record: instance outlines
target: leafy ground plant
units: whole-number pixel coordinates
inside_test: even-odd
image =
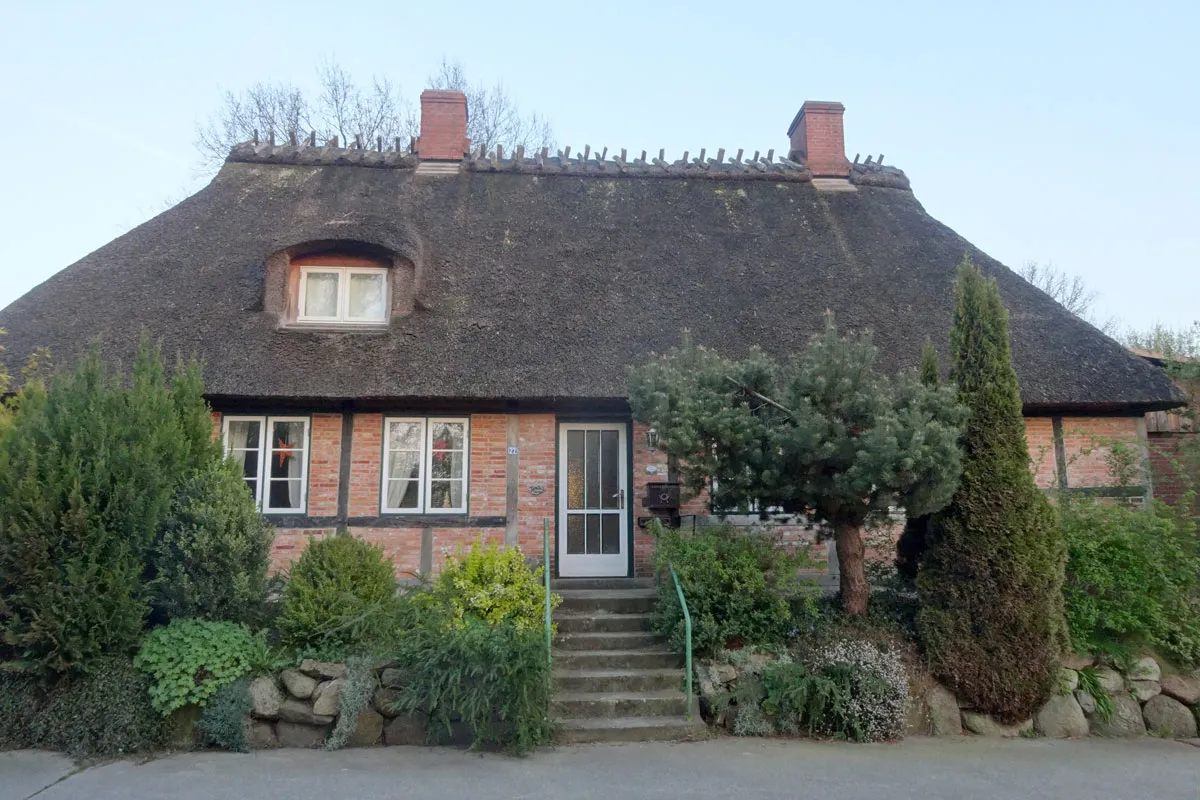
[[[183,619],[153,630],[149,633],[134,660],[135,665],[153,677],[154,682],[148,691],[154,708],[164,715],[190,704],[204,706],[219,688],[250,672],[253,657],[257,647],[254,636],[244,624]]]
[[[339,714],[334,728],[323,746],[327,750],[337,750],[345,747],[356,729],[359,716],[369,705],[377,685],[372,659],[356,655],[347,660],[347,679],[341,690]]]
[[[1114,706],[1112,697],[1100,682],[1098,675],[1093,667],[1088,667],[1079,671],[1079,688],[1091,696],[1095,705],[1095,712],[1100,721],[1109,723],[1114,712]]]

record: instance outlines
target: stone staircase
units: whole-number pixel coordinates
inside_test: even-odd
[[[564,599],[554,615],[558,628],[553,655],[554,698],[552,711],[560,723],[560,743],[662,741],[703,738],[706,729],[695,712],[691,723],[684,718],[687,707],[681,658],[658,639],[651,629],[650,618],[656,597],[652,579],[559,579],[551,588]]]

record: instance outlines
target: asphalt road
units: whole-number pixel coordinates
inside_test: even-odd
[[[931,800],[1063,798],[1086,800],[1197,800],[1200,796],[1200,747],[1160,740],[1107,741],[989,740],[967,737],[951,739],[912,738],[894,746],[725,739],[696,743],[563,747],[522,759],[442,749],[388,748],[326,752],[287,750],[251,754],[191,753],[164,757],[141,763],[126,761],[78,767],[59,755],[36,752],[0,753],[0,800],[83,798],[125,800],[271,798],[328,800],[529,798],[533,800],[620,800],[624,798],[716,798],[720,800],[752,800],[756,798],[833,798],[837,800]]]

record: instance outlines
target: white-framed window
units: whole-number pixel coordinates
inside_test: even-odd
[[[383,513],[465,513],[467,509],[468,486],[469,422],[466,418],[419,417],[389,417],[384,419],[384,442],[381,509]]]
[[[235,416],[223,417],[223,438],[227,453],[240,465],[244,480],[262,513],[304,513],[306,509],[309,418],[286,416]]]
[[[387,269],[383,268],[309,265],[301,267],[299,294],[298,322],[370,324],[378,324],[387,322],[389,305]]]

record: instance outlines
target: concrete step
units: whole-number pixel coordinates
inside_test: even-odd
[[[554,650],[552,662],[555,668],[571,670],[642,669],[657,669],[672,668],[679,669],[681,658],[676,652],[662,647],[616,650]]]
[[[551,589],[556,592],[564,590],[613,590],[636,589],[655,589],[655,582],[653,578],[560,578],[551,581]]]
[[[560,634],[589,632],[606,633],[652,631],[652,615],[648,613],[626,614],[598,613],[559,613],[555,614],[554,620]]]
[[[687,697],[682,691],[675,689],[652,692],[626,692],[602,693],[588,692],[566,693],[555,696],[551,705],[553,715],[563,718],[638,717],[654,717],[685,716],[687,709]]]
[[[577,670],[555,669],[553,675],[554,685],[557,692],[567,693],[582,692],[629,692],[678,690],[682,687],[684,678],[682,670],[675,668],[661,669],[613,669]]]
[[[584,613],[605,612],[617,614],[641,614],[653,612],[656,602],[656,592],[652,589],[594,590],[580,589],[573,589],[556,592],[562,597],[562,603],[559,610],[564,613]]]
[[[563,744],[609,742],[667,741],[701,740],[707,738],[707,728],[696,714],[690,722],[680,715],[669,717],[615,717],[564,719],[559,721],[558,741]]]
[[[632,632],[603,632],[559,633],[553,644],[558,648],[564,650],[628,650],[654,648],[659,638],[651,631],[634,631]]]

